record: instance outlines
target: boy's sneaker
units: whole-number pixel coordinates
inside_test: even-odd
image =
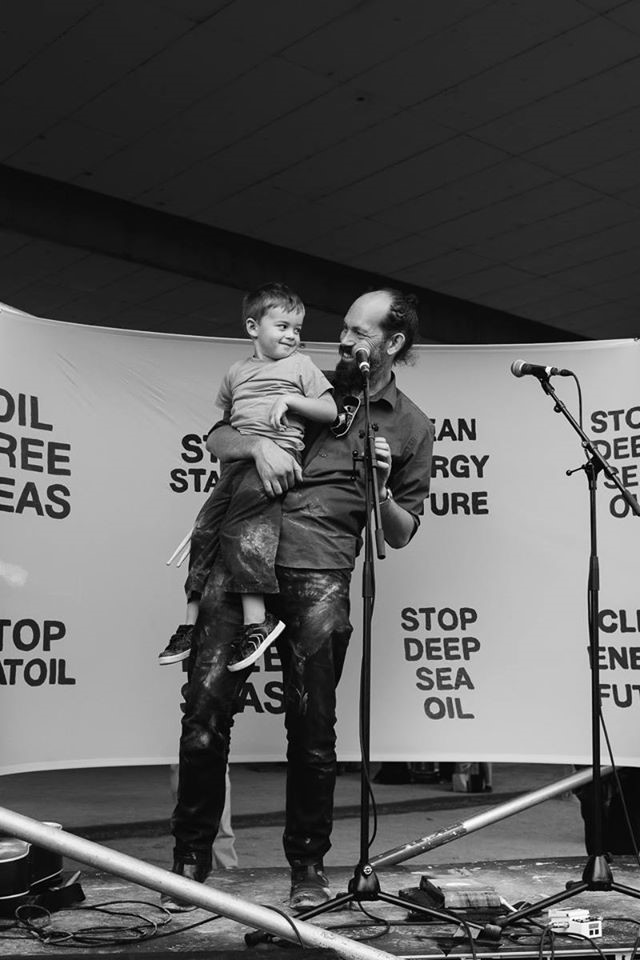
[[[177,662],[185,660],[190,655],[191,649],[191,639],[194,627],[193,625],[182,624],[178,626],[176,631],[169,641],[166,647],[159,655],[158,660],[161,665],[171,664]]]
[[[234,644],[228,667],[231,672],[239,671],[253,664],[260,656],[270,643],[276,639],[284,629],[285,624],[268,612],[265,621],[259,624],[252,624],[244,626]]]

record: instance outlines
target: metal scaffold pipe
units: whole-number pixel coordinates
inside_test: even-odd
[[[522,795],[504,803],[490,808],[463,821],[459,821],[448,827],[429,835],[387,851],[371,859],[371,866],[376,869],[399,863],[455,840],[460,839],[477,830],[513,815],[560,794],[568,792],[591,781],[593,777],[592,768],[588,768],[534,791]],[[612,767],[603,767],[600,772],[602,777],[609,775],[612,771]]]
[[[255,929],[260,929],[280,938],[309,946],[331,949],[348,960],[392,960],[392,955],[388,953],[293,917],[289,921],[279,913],[262,906],[153,866],[131,857],[4,808],[0,806],[0,829],[9,835],[25,840],[80,862],[105,871],[161,893],[167,893],[214,913],[219,914]]]

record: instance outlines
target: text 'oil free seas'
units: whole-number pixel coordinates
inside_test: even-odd
[[[71,444],[53,439],[54,425],[44,419],[39,396],[20,392],[16,393],[0,388],[0,458],[0,511],[18,514],[25,514],[61,520],[69,516],[71,509],[71,492],[66,483],[50,482],[45,478],[71,476],[70,461]]]

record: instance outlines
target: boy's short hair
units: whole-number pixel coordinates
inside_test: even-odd
[[[418,300],[413,294],[402,292],[392,288],[383,288],[390,296],[391,300],[389,312],[381,324],[382,329],[387,337],[397,332],[404,334],[405,341],[401,349],[394,358],[394,363],[409,363],[413,362],[412,348],[419,331]]]
[[[285,284],[278,282],[270,282],[246,294],[242,302],[242,319],[243,323],[250,317],[259,322],[267,311],[273,307],[280,307],[286,312],[293,312],[300,311],[304,313],[304,305],[298,295]]]

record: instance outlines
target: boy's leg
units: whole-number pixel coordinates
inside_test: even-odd
[[[275,559],[279,541],[281,521],[281,498],[271,498],[266,495],[261,481],[253,464],[247,464],[243,477],[237,484],[226,515],[220,529],[220,555],[229,574],[227,588],[241,595],[245,628],[238,638],[235,651],[229,663],[229,671],[243,670],[252,665],[284,629],[284,624],[264,609],[264,595],[278,592],[278,583],[275,574]]]
[[[246,593],[241,593],[240,597],[243,613],[244,625],[260,623],[265,620],[266,613],[264,594]]]
[[[215,562],[220,544],[219,537],[220,529],[228,509],[236,484],[242,476],[244,464],[227,464],[212,492],[201,508],[195,520],[191,538],[189,558],[189,571],[185,585],[185,592],[188,599],[194,594],[201,595]]]
[[[267,497],[254,464],[246,463],[241,477],[237,475],[235,487],[219,531],[219,546],[221,557],[229,575],[227,590],[243,594],[256,594],[260,595],[277,593],[279,589],[275,571],[275,561],[280,535],[282,502],[280,498]]]
[[[200,595],[198,594],[192,593],[187,603],[185,619],[185,624],[191,626],[195,626],[199,615],[200,599]]]
[[[237,465],[233,464],[221,476],[214,489],[201,508],[196,518],[192,532],[189,556],[189,572],[184,586],[187,597],[187,614],[184,622],[179,625],[164,649],[159,653],[158,661],[162,666],[186,660],[190,653],[195,623],[198,617],[200,597],[215,562],[219,547],[219,528],[228,506],[233,488],[235,476],[240,473]]]

